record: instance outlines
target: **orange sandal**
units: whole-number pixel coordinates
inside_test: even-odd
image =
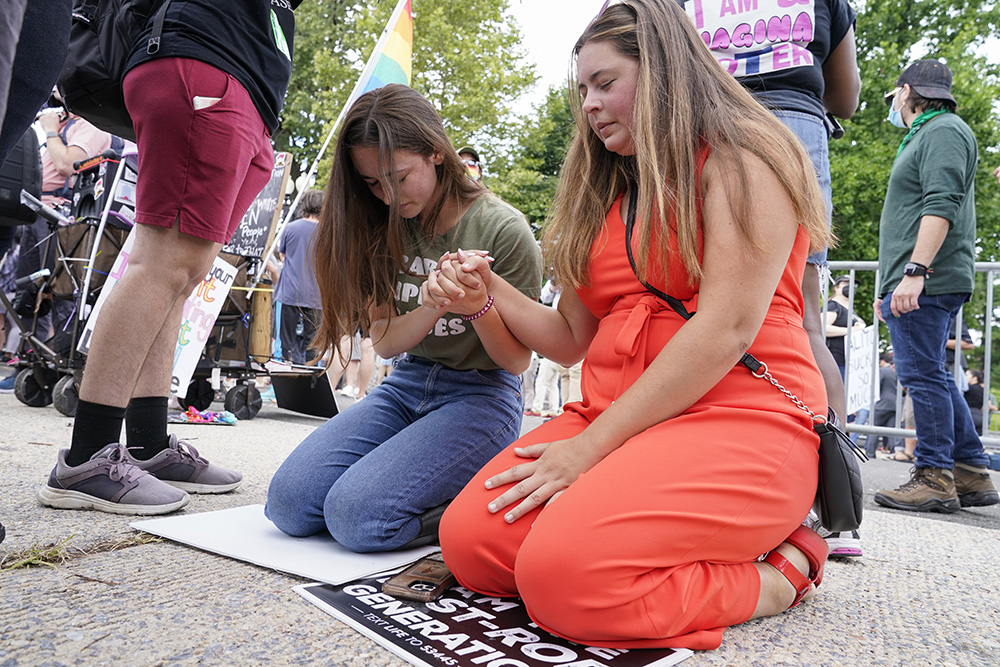
[[[809,578],[805,577],[782,555],[775,550],[770,552],[765,556],[764,561],[776,568],[793,586],[796,591],[796,596],[789,608],[797,606],[814,585],[818,587],[822,581],[824,568],[829,552],[828,543],[815,532],[804,526],[800,526],[784,540],[804,553],[809,563]]]

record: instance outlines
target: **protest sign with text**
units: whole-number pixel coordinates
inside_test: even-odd
[[[236,268],[218,256],[214,261],[213,267],[184,303],[182,320],[174,356],[171,386],[171,394],[184,395],[218,315],[236,275]],[[126,239],[115,261],[93,309],[89,315],[77,349],[84,354],[88,353],[93,332],[100,310],[114,287],[128,269],[129,258],[134,241],[134,229]]]
[[[874,391],[874,401],[879,400],[879,385],[877,367],[876,328],[873,324],[864,329],[851,331],[847,342],[849,346],[847,375],[847,413],[852,414],[862,408],[866,408],[872,400],[872,391]]]
[[[360,580],[340,586],[312,584],[295,587],[296,591],[309,601],[357,630],[408,662],[419,667],[661,667],[676,664],[693,653],[687,649],[641,649],[631,650],[588,647],[551,635],[532,622],[519,598],[504,599],[478,594],[456,585],[448,590],[441,599],[427,603],[400,600],[382,592],[384,577]]]

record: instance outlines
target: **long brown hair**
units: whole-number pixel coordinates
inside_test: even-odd
[[[369,307],[393,302],[400,271],[408,272],[404,262],[404,248],[421,235],[431,235],[447,202],[465,202],[473,200],[485,192],[484,188],[470,179],[447,135],[441,118],[429,102],[408,86],[390,84],[360,96],[347,113],[338,138],[324,204],[316,231],[315,256],[316,277],[320,290],[323,317],[312,346],[324,351],[338,346],[341,338],[370,328]],[[436,166],[438,185],[431,201],[417,219],[404,219],[400,212],[394,155],[399,149],[430,159],[436,154],[442,155],[442,163]],[[388,206],[372,193],[353,165],[351,150],[356,147],[376,147],[379,155],[380,180],[391,201]]]
[[[735,177],[738,195],[730,203],[739,230],[746,239],[747,253],[762,250],[753,236],[749,210],[750,194],[745,166],[740,154],[744,149],[759,157],[776,175],[792,201],[797,216],[810,235],[814,249],[823,248],[830,239],[825,210],[813,166],[797,138],[719,65],[680,6],[670,0],[627,0],[607,8],[582,34],[573,49],[574,64],[584,44],[603,40],[639,64],[631,131],[635,148],[634,156],[621,156],[607,150],[589,125],[573,81],[569,95],[578,127],[565,161],[544,243],[547,261],[563,284],[577,286],[588,283],[590,250],[616,197],[632,183],[637,183],[637,226],[641,233],[637,259],[639,274],[645,278],[654,222],[659,225],[655,254],[667,263],[669,235],[676,235],[682,264],[694,281],[702,277],[698,253],[698,156],[706,145]],[[664,212],[674,213],[675,230]]]

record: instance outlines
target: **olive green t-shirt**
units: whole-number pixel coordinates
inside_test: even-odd
[[[976,228],[974,182],[978,159],[977,143],[970,129],[960,117],[952,113],[946,113],[932,118],[916,132],[896,159],[892,167],[880,222],[879,267],[882,278],[880,296],[884,296],[898,285],[902,278],[905,264],[909,262],[923,215],[939,216],[949,221],[949,231],[930,266],[933,271],[924,281],[924,290],[929,295],[973,292]]]
[[[538,299],[542,282],[542,271],[540,250],[523,215],[517,210],[490,193],[485,193],[476,200],[457,225],[442,236],[424,237],[413,247],[407,248],[405,262],[413,276],[400,272],[396,295],[396,310],[401,315],[420,307],[420,288],[427,274],[435,269],[443,253],[464,249],[488,251],[494,259],[490,269],[530,298]],[[500,368],[489,356],[479,339],[471,322],[464,321],[459,314],[445,313],[423,340],[408,353],[426,358],[457,370],[490,370]]]

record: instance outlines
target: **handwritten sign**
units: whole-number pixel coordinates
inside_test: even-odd
[[[288,167],[291,161],[290,153],[277,153],[270,179],[251,204],[229,243],[223,248],[224,252],[246,257],[262,258],[266,249],[273,239],[276,223],[280,217],[281,209],[288,178]]]
[[[201,355],[202,351],[236,276],[237,269],[224,260],[216,257],[212,268],[184,303],[182,321],[175,350],[170,394],[184,395]],[[127,270],[135,235],[133,230],[125,240],[108,276],[93,310],[88,318],[77,348],[83,355],[88,353],[93,331],[102,307],[114,287]]]
[[[236,276],[236,268],[217,256],[210,271],[183,304],[183,314],[174,356],[173,370],[170,390],[173,395],[185,395],[205,345]]]
[[[846,375],[847,385],[847,411],[849,415],[864,407],[867,408],[872,400],[872,392],[874,388],[874,400],[878,401],[880,388],[876,363],[876,332],[874,324],[860,331],[851,331],[849,337],[849,364]]]

